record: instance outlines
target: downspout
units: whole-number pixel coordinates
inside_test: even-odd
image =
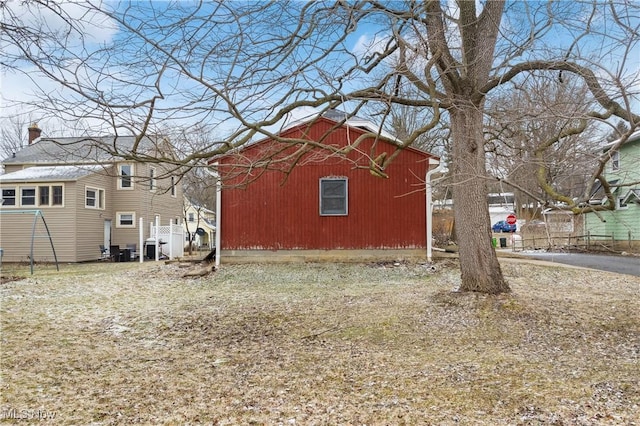
[[[216,198],[215,241],[215,266],[218,270],[220,265],[221,249],[220,245],[221,243],[220,231],[221,219],[221,189],[222,191],[220,176],[218,169],[219,164],[220,163],[216,162],[212,164],[216,171],[212,172],[208,167],[203,168],[205,172],[216,179]]]
[[[432,215],[433,211],[432,200],[432,191],[431,178],[433,174],[441,172],[446,172],[446,168],[443,162],[438,162],[438,166],[434,169],[428,170],[425,176],[426,204],[426,238],[427,260],[430,264],[432,261]]]

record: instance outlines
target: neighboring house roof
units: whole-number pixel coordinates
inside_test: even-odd
[[[186,197],[185,196],[185,200],[188,206],[196,210],[201,214],[205,213],[208,214],[215,214],[215,211],[212,210],[193,202]]]
[[[604,204],[607,200],[606,193],[602,184],[600,181],[596,181],[594,184],[589,201],[590,204]],[[615,186],[619,182],[619,178],[608,182],[610,186]],[[614,191],[615,193],[615,188]]]
[[[632,188],[634,189],[630,189],[624,198],[623,201],[624,204],[627,204],[631,202],[639,203],[640,205],[640,188]]]
[[[640,131],[636,131],[628,137],[628,138],[625,142],[625,144],[628,143],[638,140],[640,140]],[[617,139],[613,141],[604,145],[602,148],[603,151],[607,151],[619,142],[619,139]]]
[[[101,137],[85,137],[39,138],[10,157],[3,160],[3,164],[92,164],[118,161],[118,157],[114,153],[127,153],[131,151],[135,143],[135,136],[103,136]],[[163,138],[153,139],[149,137],[143,137],[138,146],[136,152],[143,155],[152,153],[164,140]]]
[[[13,182],[36,181],[72,181],[91,174],[105,170],[102,166],[94,165],[88,165],[83,167],[73,166],[54,166],[32,167],[14,172],[0,175],[0,182]]]

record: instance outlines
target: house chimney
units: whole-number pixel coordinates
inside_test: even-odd
[[[38,127],[37,123],[33,123],[28,129],[28,144],[32,144],[34,140],[40,137],[41,135],[42,130]]]

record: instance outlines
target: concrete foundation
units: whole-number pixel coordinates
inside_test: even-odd
[[[426,261],[426,249],[397,249],[395,250],[280,250],[276,251],[264,250],[223,250],[220,259],[221,263],[267,263],[282,262],[289,263],[320,262],[351,262],[384,261]]]

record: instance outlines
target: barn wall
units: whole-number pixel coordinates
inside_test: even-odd
[[[345,161],[318,151],[306,152],[289,174],[278,171],[254,171],[255,181],[239,189],[233,184],[242,181],[250,175],[236,176],[224,183],[229,187],[222,192],[221,240],[222,250],[237,250],[384,249],[409,249],[426,247],[426,221],[424,179],[428,166],[428,155],[414,150],[404,150],[385,171],[389,176],[388,180],[372,176],[368,168],[370,154],[373,158],[384,151],[390,155],[394,148],[391,144],[379,141],[374,149],[372,140],[366,140]],[[319,179],[332,176],[348,177],[348,216],[319,216]],[[360,135],[351,128],[348,133],[344,128],[333,133],[325,143],[342,146]],[[270,144],[262,144],[244,152],[245,157],[258,158],[262,155],[261,151],[269,151]],[[317,125],[307,131],[310,138],[319,138],[327,129]],[[283,163],[271,167],[289,170]]]

